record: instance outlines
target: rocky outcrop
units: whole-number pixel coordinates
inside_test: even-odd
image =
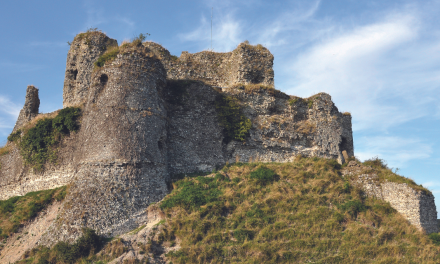
[[[355,161],[351,161],[343,171],[343,175],[346,177],[350,177],[354,183],[364,190],[367,196],[382,200],[389,202],[392,207],[401,214],[413,225],[427,233],[436,233],[440,231],[437,224],[437,213],[433,195],[428,191],[412,189],[407,183],[399,183],[386,181],[381,183],[378,176],[372,168],[357,164]]]
[[[70,45],[70,48],[67,56],[65,76],[63,92],[63,107],[74,106],[80,106],[86,99],[91,82],[91,74],[95,66],[94,62],[106,51],[108,47],[117,46],[117,41],[108,37],[104,34],[98,31],[89,31],[89,32],[78,34],[74,39]]]
[[[17,131],[19,128],[37,116],[39,112],[39,108],[40,102],[38,92],[39,90],[35,87],[31,85],[27,87],[25,102],[23,109],[20,112],[18,118],[14,127],[13,132]]]

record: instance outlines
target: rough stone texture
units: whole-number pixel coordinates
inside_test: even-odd
[[[64,84],[63,95],[63,107],[76,106],[81,105],[85,100],[88,94],[88,90],[91,83],[91,74],[94,68],[94,64],[101,55],[106,51],[108,47],[117,46],[117,41],[108,37],[103,33],[96,31],[95,31],[78,34],[71,43],[67,58]]]
[[[14,127],[13,132],[17,131],[18,129],[38,115],[40,102],[39,98],[38,93],[39,90],[35,87],[31,85],[27,87],[25,102],[24,106],[21,111],[20,110],[19,116]]]
[[[64,138],[60,144],[58,150],[57,164],[45,164],[45,170],[40,172],[34,172],[33,169],[28,166],[24,166],[24,162],[17,147],[14,143],[9,143],[10,150],[9,154],[0,157],[0,163],[1,167],[0,172],[0,199],[2,200],[7,199],[13,196],[19,196],[24,195],[29,192],[56,188],[62,186],[69,184],[75,174],[74,157],[77,141],[76,134],[71,134],[70,137]]]
[[[138,226],[138,221],[145,213],[145,209],[150,203],[160,201],[167,193],[165,181],[167,177],[166,152],[166,112],[160,94],[166,83],[166,73],[159,60],[142,48],[125,50],[111,63],[92,75],[92,84],[83,113],[82,126],[78,136],[78,151],[76,155],[76,171],[58,223],[51,230],[48,237],[70,241],[76,237],[83,226],[87,226],[109,236],[114,236],[128,231]]]
[[[48,164],[42,173],[33,173],[23,162],[16,147],[10,154],[0,157],[0,187],[1,199],[28,192],[56,187],[70,183],[70,188],[57,222],[51,225],[48,232],[41,240],[41,244],[49,245],[59,240],[71,241],[79,236],[81,227],[88,226],[107,236],[115,236],[135,228],[146,219],[145,209],[150,203],[158,201],[167,194],[166,180],[174,174],[208,171],[222,166],[227,162],[258,160],[266,162],[276,161],[283,162],[291,161],[296,155],[313,156],[338,159],[340,163],[344,163],[343,150],[350,156],[354,156],[351,123],[351,117],[340,113],[328,94],[322,93],[306,99],[289,96],[273,89],[272,55],[263,47],[240,44],[234,52],[220,54],[205,52],[194,54],[184,54],[176,60],[155,44],[147,43],[142,46],[122,45],[118,57],[103,67],[93,70],[93,64],[106,48],[116,43],[99,32],[89,35],[75,37],[68,55],[64,93],[64,106],[80,105],[82,109],[81,129],[64,139],[59,147],[57,165]],[[245,142],[225,142],[222,128],[219,124],[216,103],[218,96],[234,96],[242,106],[243,114],[252,121],[252,128]],[[212,86],[226,86],[230,87],[220,89]],[[251,83],[247,86],[237,84]],[[254,85],[255,81],[263,84]]]
[[[209,51],[204,51],[197,53],[191,54],[185,51],[178,57],[170,55],[170,52],[158,44],[151,42],[147,42],[143,44],[152,50],[161,60],[167,72],[167,79],[184,79],[199,80],[214,86],[225,87],[240,83],[245,84],[259,83],[269,86],[274,86],[273,56],[270,51],[261,45],[254,46],[246,43],[241,43],[233,52],[220,53]]]
[[[326,158],[337,159],[342,165],[345,161],[341,151],[346,150],[349,156],[354,156],[354,152],[351,125],[351,116],[341,114],[332,101],[330,95],[323,93],[318,94],[307,99],[298,99],[294,104],[290,97],[280,92],[260,88],[255,90],[249,91],[238,89],[222,89],[227,93],[240,99],[245,107],[244,114],[254,122],[248,139],[243,143],[232,141],[226,147],[228,162],[234,162],[238,159],[247,163],[250,159],[266,162],[290,162],[297,154],[309,157],[317,156]]]
[[[400,213],[412,224],[429,234],[439,232],[437,221],[437,213],[434,201],[434,196],[430,193],[417,190],[410,187],[405,183],[385,182],[380,183],[377,175],[372,168],[357,164],[355,161],[350,161],[346,169],[343,170],[343,176],[354,176],[354,182],[362,188],[368,196],[389,202],[392,207]],[[366,171],[370,173],[363,173]]]

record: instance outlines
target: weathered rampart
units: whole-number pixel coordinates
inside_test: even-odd
[[[352,178],[353,182],[364,190],[367,196],[386,201],[390,203],[392,207],[404,216],[410,223],[429,234],[438,232],[439,230],[437,223],[437,213],[433,195],[432,193],[412,188],[405,183],[387,182],[380,182],[376,173],[372,172],[364,173],[367,168],[351,160],[347,167],[343,172],[344,176]]]
[[[191,54],[185,51],[178,57],[171,55],[169,51],[154,42],[145,42],[144,45],[157,55],[161,60],[167,72],[167,78],[175,80],[199,80],[212,86],[227,87],[237,84],[262,84],[268,86],[274,86],[273,56],[268,49],[260,45],[253,46],[242,42],[233,52],[219,53],[207,51]]]

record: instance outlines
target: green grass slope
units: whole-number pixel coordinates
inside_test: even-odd
[[[294,163],[272,164],[238,164],[226,167],[211,178],[205,177],[186,178],[175,183],[173,191],[160,205],[167,215],[167,228],[163,233],[164,241],[180,238],[182,249],[167,255],[173,263],[440,263],[440,248],[427,236],[411,225],[387,203],[365,197],[360,189],[354,188],[341,177],[339,164],[332,160],[299,158]]]
[[[440,263],[439,234],[433,234],[428,236],[412,226],[387,203],[365,197],[360,189],[355,188],[341,176],[341,167],[336,161],[316,158],[297,158],[293,163],[257,163],[245,164],[239,163],[226,166],[221,170],[208,176],[190,176],[173,182],[173,191],[161,202],[153,206],[162,208],[165,217],[156,242],[165,246],[179,244],[180,250],[170,252],[166,255],[169,263],[388,263]],[[60,243],[51,249],[41,248],[32,252],[20,263],[106,263],[124,252],[124,244],[117,239],[105,245],[104,240],[99,240],[89,231],[92,240],[85,235],[80,241],[71,246]],[[407,181],[390,171],[382,164],[369,161],[368,165],[380,168],[387,179],[395,178],[399,181]],[[78,243],[95,245],[91,250]],[[102,252],[113,251],[112,256],[104,256]],[[99,254],[93,254],[101,247],[105,249]],[[155,254],[146,248],[144,254]],[[114,250],[115,246],[122,250]]]

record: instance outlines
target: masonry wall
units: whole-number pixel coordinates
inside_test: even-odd
[[[157,55],[161,60],[167,72],[167,78],[175,80],[199,80],[211,85],[221,87],[228,87],[239,83],[244,84],[260,83],[269,86],[274,86],[273,56],[266,48],[261,45],[254,46],[246,43],[241,43],[233,52],[220,53],[209,51],[204,51],[192,54],[184,51],[179,57],[170,55],[169,51],[157,44],[152,42],[147,42],[143,44]]]
[[[366,174],[362,174],[362,171],[367,168],[352,161],[351,161],[345,170],[343,170],[343,175],[347,177],[351,177],[355,183],[364,190],[367,196],[382,200],[389,202],[392,207],[401,214],[413,225],[429,234],[439,232],[437,221],[437,213],[433,195],[429,192],[425,192],[413,189],[405,183],[385,182],[379,182],[378,177],[374,172]]]
[[[82,105],[85,101],[91,84],[91,76],[92,72],[95,67],[94,62],[106,51],[108,47],[117,46],[117,41],[108,37],[104,34],[98,31],[93,31],[84,33],[78,34],[71,43],[69,51],[67,55],[65,76],[63,92],[63,107],[76,106]]]

